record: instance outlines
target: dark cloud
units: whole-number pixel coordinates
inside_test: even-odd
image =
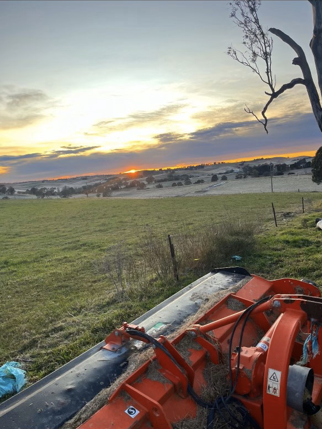
[[[164,133],[156,135],[153,138],[161,143],[166,144],[174,143],[176,142],[187,143],[187,141],[202,141],[206,139],[209,142],[220,137],[227,136],[227,134],[233,135],[237,134],[239,129],[244,128],[254,128],[254,122],[250,121],[244,121],[242,122],[225,122],[217,124],[211,127],[204,128],[188,134],[170,133]]]
[[[45,114],[46,110],[53,105],[53,100],[41,90],[35,89],[18,88],[13,86],[0,86],[0,129],[6,129],[21,128],[33,124],[46,116]]]
[[[61,148],[50,155],[40,156],[33,154],[14,157],[0,157],[1,166],[9,167],[11,172],[1,175],[1,181],[12,181],[38,179],[71,175],[78,175],[94,173],[110,173],[124,171],[131,167],[150,168],[158,168],[165,166],[217,161],[232,158],[237,158],[275,154],[309,150],[316,150],[321,144],[321,134],[311,113],[285,118],[282,122],[275,119],[271,120],[270,132],[268,136],[257,122],[226,122],[206,129],[202,129],[188,135],[169,133],[160,134],[156,145],[145,148],[138,144],[129,149],[117,150],[110,153],[96,152],[84,155],[82,146],[73,147],[74,151],[71,155],[64,151],[67,156],[60,156]],[[247,133],[230,132],[239,128],[247,129]],[[72,150],[71,145],[64,145],[67,151]],[[95,148],[91,146],[88,150]]]
[[[39,153],[30,153],[32,154],[19,155],[15,156],[11,155],[6,155],[0,156],[0,162],[6,162],[17,161],[21,161],[26,159],[37,158],[41,157],[41,154]]]
[[[23,108],[29,107],[32,105],[36,105],[45,103],[49,101],[49,97],[45,93],[40,90],[32,89],[16,89],[16,90],[12,88],[11,91],[19,91],[17,92],[10,92],[7,87],[3,92],[5,92],[5,102],[7,111],[15,112]],[[2,100],[4,99],[2,96]]]
[[[164,123],[173,115],[177,113],[184,108],[187,104],[171,104],[173,105],[168,105],[154,111],[150,112],[140,111],[122,118],[116,118],[112,120],[101,121],[93,125],[92,128],[93,132],[88,132],[84,134],[88,135],[103,135],[108,132],[120,130],[125,130],[137,126],[145,125],[151,123],[157,122],[160,124]]]
[[[51,151],[50,154],[50,155],[54,155],[58,156],[60,155],[77,154],[87,152],[100,147],[101,146],[80,146],[76,147],[66,146],[62,146],[62,148],[58,150]]]
[[[183,139],[185,135],[177,133],[172,133],[168,132],[170,133],[165,133],[157,135],[156,134],[153,138],[157,140],[162,143],[169,143]]]
[[[61,146],[61,149],[77,149],[85,147],[83,146],[74,146],[70,144],[68,144],[64,146]]]
[[[204,129],[199,130],[190,134],[190,138],[196,140],[207,138],[213,140],[211,139],[217,138],[226,134],[231,133],[235,134],[241,128],[246,128],[253,127],[253,123],[249,121],[244,121],[242,122],[227,122],[216,124],[215,126]]]
[[[37,159],[37,162],[40,162],[45,159],[53,159],[58,158],[62,155],[76,155],[84,153],[100,147],[101,146],[79,146],[73,147],[71,144],[66,146],[62,146],[61,149],[51,151],[48,153],[33,153],[21,155],[13,156],[15,155],[6,155],[0,156],[0,161],[3,166],[8,165],[18,165],[30,162],[31,159]]]

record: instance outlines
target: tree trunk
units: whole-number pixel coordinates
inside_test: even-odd
[[[313,12],[313,23],[314,27],[313,32],[313,36],[310,43],[310,46],[314,57],[320,92],[322,96],[322,1],[316,0],[309,0],[312,6]]]
[[[303,75],[304,81],[311,104],[312,109],[317,123],[322,133],[322,110],[319,95],[313,80],[310,68],[307,62],[305,54],[302,48],[289,36],[282,31],[274,28],[270,28],[269,31],[278,37],[287,44],[296,52],[298,56],[293,59],[293,64],[300,67]],[[271,98],[280,95],[278,90],[278,93],[273,94]],[[296,81],[299,83],[302,81],[294,78],[293,82]],[[321,73],[322,71],[322,62],[321,63]],[[284,85],[286,88],[290,85]],[[284,93],[284,90],[280,91]],[[322,0],[321,1],[321,7],[322,5]]]

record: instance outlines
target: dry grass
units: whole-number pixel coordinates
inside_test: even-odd
[[[192,336],[187,333],[186,333],[181,340],[181,341],[176,344],[175,347],[182,357],[186,360],[189,365],[192,363],[190,359],[191,352],[190,351],[191,349],[198,350],[202,349],[202,348],[199,343],[196,342]]]
[[[203,388],[201,394],[202,399],[207,402],[212,403],[220,396],[223,396],[227,394],[229,390],[228,375],[228,371],[227,356],[224,356],[222,363],[215,365],[211,362],[208,362],[205,367],[203,373],[204,378],[207,384]]]
[[[180,421],[174,424],[172,424],[173,429],[198,429],[205,428],[205,424],[207,420],[207,416],[208,412],[205,408],[198,407],[197,412],[197,414],[195,418],[188,418]]]
[[[123,241],[107,249],[104,258],[97,260],[95,264],[97,271],[106,275],[109,280],[114,286],[116,295],[119,300],[134,298],[140,299],[155,283],[168,284],[174,282],[173,266],[174,262],[170,255],[168,239],[163,236],[159,236],[150,229],[146,229],[139,246],[134,249],[129,248]],[[202,274],[216,267],[221,266],[235,254],[246,256],[251,253],[255,245],[255,234],[259,227],[259,220],[247,220],[228,218],[220,224],[213,223],[194,231],[184,228],[189,232],[179,233],[172,237],[175,250],[175,262],[178,269],[179,277],[191,274],[195,275]]]
[[[229,391],[227,356],[224,356],[223,363],[215,365],[210,362],[209,361],[204,369],[203,374],[206,384],[203,388],[200,396],[206,403],[214,403],[219,397],[227,395]],[[186,418],[172,425],[173,429],[196,429],[205,428],[208,414],[208,410],[199,406],[197,408],[197,414],[195,418]],[[213,423],[213,427],[217,429],[230,429],[230,425],[216,412]],[[229,411],[235,414],[238,418],[242,418],[234,403],[227,404],[227,407],[222,413],[225,418],[229,421]]]

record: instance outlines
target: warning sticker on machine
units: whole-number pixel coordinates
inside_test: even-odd
[[[279,397],[280,395],[280,391],[281,375],[281,371],[269,368],[268,372],[267,393],[271,395]]]
[[[135,418],[139,413],[139,409],[138,411],[135,407],[132,406],[129,406],[125,411],[125,413],[129,415],[131,418]]]
[[[268,349],[268,345],[264,344],[266,343],[260,342],[256,345],[256,347],[260,347],[261,348],[266,352]]]

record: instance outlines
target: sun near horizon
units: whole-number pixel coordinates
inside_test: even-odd
[[[71,179],[83,176],[92,177],[103,175],[136,174],[142,171],[169,170],[183,169],[189,166],[196,166],[202,164],[211,166],[215,163],[221,163],[225,164],[246,162],[251,161],[262,160],[276,158],[286,158],[309,157],[314,157],[316,152],[317,151],[300,151],[302,152],[282,153],[284,154],[263,155],[257,154],[253,156],[247,157],[229,159],[213,161],[214,160],[207,160],[203,162],[197,163],[190,163],[184,164],[182,163],[170,166],[143,167],[141,168],[138,167],[127,170],[126,171],[116,172],[111,171],[87,172],[76,175],[65,175],[54,177],[44,177],[34,180],[29,181],[53,181],[58,180]],[[8,183],[16,183],[20,181],[5,182]]]
[[[140,171],[136,169],[132,169],[124,172],[125,174],[130,173],[137,173],[135,172]]]

